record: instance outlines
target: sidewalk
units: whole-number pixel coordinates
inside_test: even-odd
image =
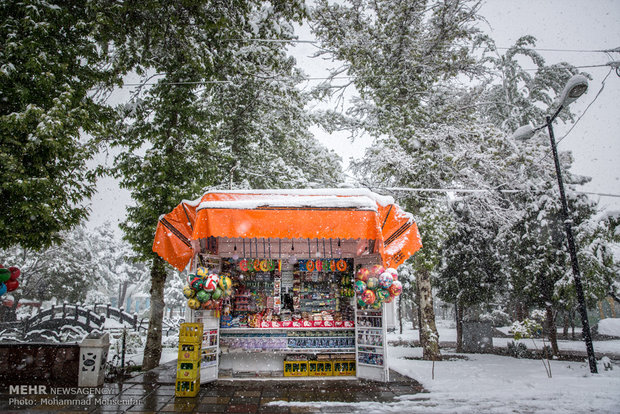
[[[104,395],[46,395],[21,397],[30,401],[18,404],[14,401],[10,405],[9,400],[17,396],[8,394],[8,390],[3,390],[0,402],[0,413],[21,412],[105,413],[142,412],[156,413],[189,412],[222,413],[272,413],[351,412],[354,408],[341,405],[317,408],[300,405],[289,406],[269,405],[272,401],[306,402],[319,402],[334,401],[355,403],[364,401],[385,402],[397,401],[398,396],[425,392],[420,384],[391,370],[389,384],[363,380],[282,380],[278,379],[274,380],[221,380],[202,385],[198,396],[191,398],[174,398],[174,383],[176,371],[176,359],[147,372],[139,374],[121,384],[104,384]]]

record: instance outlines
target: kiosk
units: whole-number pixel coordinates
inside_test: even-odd
[[[305,190],[261,190],[211,191],[194,201],[184,201],[159,221],[153,247],[154,251],[179,270],[188,272],[188,284],[184,289],[190,308],[188,321],[203,325],[202,361],[198,378],[202,383],[223,377],[356,377],[384,381],[389,381],[386,333],[386,308],[402,288],[395,269],[421,247],[420,236],[412,216],[401,209],[391,197],[382,196],[365,189],[309,189]]]

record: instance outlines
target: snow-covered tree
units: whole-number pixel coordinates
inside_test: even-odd
[[[390,0],[371,1],[357,0],[337,4],[319,0],[312,16],[313,28],[321,47],[320,55],[338,62],[339,66],[332,71],[330,80],[318,87],[317,96],[334,96],[350,85],[355,87],[357,93],[344,113],[329,111],[321,119],[328,130],[349,130],[354,135],[359,132],[370,133],[376,140],[362,161],[353,164],[353,170],[361,176],[361,182],[372,187],[398,186],[403,187],[449,187],[459,176],[459,171],[444,167],[441,162],[449,157],[452,137],[465,137],[468,133],[446,126],[458,124],[468,112],[455,111],[451,105],[465,90],[460,84],[459,76],[480,74],[484,68],[471,52],[471,46],[480,35],[476,25],[479,3],[470,1],[412,1]],[[421,340],[425,359],[440,358],[432,304],[430,273],[439,262],[438,250],[432,251],[427,246],[441,246],[441,240],[433,240],[424,234],[424,222],[433,222],[438,210],[432,200],[425,200],[417,195],[399,196],[399,203],[415,213],[421,226],[425,248],[413,257],[422,316]],[[352,78],[348,84],[339,84],[337,76],[344,73]],[[431,233],[441,235],[446,233],[438,228]],[[434,137],[438,134],[444,138],[442,144]]]
[[[127,220],[122,226],[127,240],[133,245],[141,259],[151,262],[151,313],[143,368],[148,369],[158,365],[161,352],[161,324],[164,308],[164,284],[170,270],[152,250],[152,241],[159,216],[171,210],[183,199],[194,199],[206,187],[260,186],[265,187],[303,186],[313,182],[329,184],[340,181],[338,158],[321,148],[307,132],[309,122],[302,110],[306,100],[294,86],[299,76],[285,50],[286,44],[278,42],[256,42],[250,39],[262,38],[287,40],[293,38],[292,23],[306,15],[301,3],[280,1],[267,4],[257,1],[242,1],[231,4],[226,3],[174,1],[155,9],[145,8],[132,33],[128,33],[120,58],[145,74],[145,79],[155,83],[137,91],[132,102],[122,108],[123,119],[110,134],[115,143],[123,147],[123,153],[116,159],[115,171],[123,187],[131,190],[135,205],[128,208]]]
[[[110,117],[99,92],[115,78],[107,65],[107,55],[101,46],[100,37],[101,27],[96,19],[99,3],[87,0],[59,1],[25,0],[21,1],[8,0],[0,3],[0,130],[0,211],[0,247],[5,248],[15,245],[28,249],[41,249],[61,240],[59,232],[77,225],[89,212],[81,203],[94,193],[95,177],[87,162],[95,152],[95,143],[86,134],[96,134]]]

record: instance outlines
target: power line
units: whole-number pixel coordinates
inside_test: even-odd
[[[247,42],[268,43],[289,43],[312,44],[318,44],[321,42],[317,40],[301,39],[276,39],[254,38],[250,38],[248,39],[225,39],[231,41]],[[620,47],[610,49],[572,49],[550,48],[527,48],[530,50],[548,52],[560,52],[583,53],[604,53],[615,52],[620,53]],[[511,47],[496,47],[496,49],[505,50],[511,49]]]
[[[527,192],[527,190],[506,189],[506,190],[499,189],[495,190],[491,189],[468,189],[450,188],[446,189],[438,188],[420,188],[398,187],[371,187],[372,189],[392,191],[417,192],[447,193],[481,193],[490,192],[513,193]],[[607,197],[613,197],[620,198],[620,194],[580,191],[574,191],[575,193],[582,194],[595,195]]]

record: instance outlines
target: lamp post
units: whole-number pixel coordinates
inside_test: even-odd
[[[574,101],[586,92],[588,85],[587,78],[582,75],[575,75],[568,82],[560,95],[559,106],[555,113],[551,116],[546,116],[546,123],[537,127],[533,127],[529,125],[522,126],[515,131],[512,137],[518,140],[526,140],[530,138],[538,131],[547,128],[549,134],[555,165],[556,174],[560,193],[562,208],[562,214],[568,245],[571,261],[580,314],[582,323],[582,333],[586,346],[587,354],[591,373],[597,373],[596,360],[593,347],[583,289],[581,280],[581,276],[571,222],[569,216],[567,203],[555,139],[552,124],[562,109]]]

